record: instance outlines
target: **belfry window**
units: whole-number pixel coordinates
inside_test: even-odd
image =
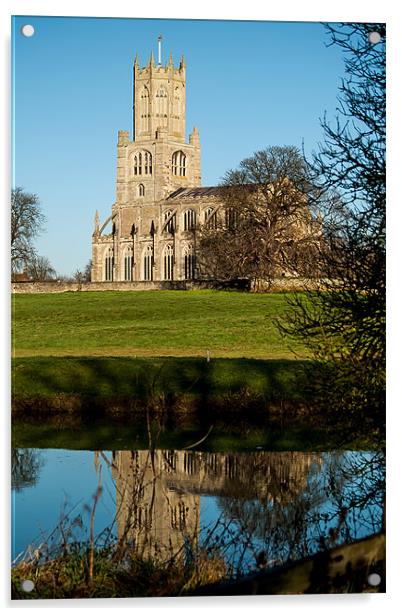
[[[164,254],[164,280],[173,280],[173,246],[169,245],[165,247]]]
[[[182,177],[186,176],[186,155],[181,151],[175,151],[172,156],[172,174],[178,176],[182,176]]]
[[[195,229],[196,225],[196,213],[194,210],[190,209],[191,210],[187,210],[184,214],[184,230],[186,231]]]
[[[113,281],[113,270],[114,262],[113,249],[109,246],[105,255],[105,281]]]
[[[155,104],[155,109],[156,115],[159,119],[159,125],[163,127],[167,126],[168,114],[168,95],[166,90],[164,87],[160,87],[156,93]]]
[[[176,88],[174,93],[173,110],[173,125],[174,131],[175,131],[179,132],[181,109],[181,104],[179,88]]]
[[[140,130],[144,132],[149,131],[149,91],[145,86],[141,92],[140,99]]]
[[[134,155],[133,164],[133,170],[135,176],[148,175],[152,175],[152,156],[150,152],[146,151],[139,151]]]

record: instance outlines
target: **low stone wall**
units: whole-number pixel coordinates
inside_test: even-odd
[[[44,293],[54,293],[88,291],[138,291],[161,290],[187,290],[208,289],[233,290],[259,292],[276,292],[305,290],[307,288],[316,288],[317,282],[299,278],[284,278],[274,279],[270,284],[265,281],[252,282],[248,280],[220,281],[161,281],[109,282],[88,282],[84,283],[55,281],[47,282],[14,282],[11,286],[12,293],[23,293],[27,294]]]
[[[210,288],[221,289],[250,290],[250,282],[246,280],[239,280],[230,282],[206,281],[166,281],[158,282],[146,281],[124,282],[88,282],[84,283],[51,281],[47,282],[16,282],[12,283],[12,293],[23,293],[27,294],[44,293],[56,293],[86,291],[133,291],[166,290],[183,290],[206,289]]]
[[[291,277],[285,277],[277,278],[269,282],[265,280],[257,280],[252,282],[250,288],[251,291],[256,293],[261,292],[261,293],[268,292],[292,292],[310,290],[314,290],[320,287],[320,284],[326,281],[320,281],[316,279],[311,279]]]
[[[84,283],[51,281],[53,282],[24,282],[12,283],[12,293],[23,293],[27,294],[42,293],[58,293],[67,292],[90,291],[120,291],[143,290],[156,290],[161,288],[160,283],[152,282],[88,282]]]

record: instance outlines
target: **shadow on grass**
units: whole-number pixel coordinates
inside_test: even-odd
[[[62,394],[93,396],[132,396],[144,400],[155,394],[188,395],[205,398],[248,390],[272,401],[283,399],[298,401],[303,401],[306,396],[305,368],[311,362],[305,361],[242,359],[214,359],[210,361],[198,358],[84,358],[27,357],[13,360],[13,396],[56,396]]]

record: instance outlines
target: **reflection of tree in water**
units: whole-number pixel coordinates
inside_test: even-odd
[[[234,574],[245,572],[248,568],[263,567],[299,559],[327,548],[368,536],[382,529],[384,487],[384,457],[381,453],[359,452],[314,453],[308,452],[263,452],[226,454],[205,452],[155,450],[134,452],[113,452],[113,476],[116,483],[116,520],[120,546],[129,545],[139,554],[154,559],[169,559],[175,555],[183,557],[201,548],[224,559]],[[220,512],[207,528],[202,526],[200,497],[204,496],[215,496]]]
[[[28,449],[12,448],[11,455],[11,478],[12,488],[19,491],[27,487],[34,486],[38,481],[40,471],[44,463],[43,459],[39,451],[34,449]]]
[[[260,566],[283,563],[289,560],[299,559],[323,549],[364,537],[379,531],[382,527],[384,492],[384,457],[382,453],[346,452],[331,454],[322,454],[321,465],[311,464],[309,468],[296,462],[300,454],[290,454],[297,457],[288,460],[286,472],[279,464],[271,475],[265,491],[254,499],[240,498],[243,486],[238,485],[238,496],[221,496],[218,500],[222,515],[219,527],[215,529],[215,540],[219,541],[238,570],[251,561]],[[246,482],[248,475],[251,483],[254,469],[250,465],[249,472],[245,469],[243,477]]]
[[[384,525],[385,482],[385,456],[382,450],[374,453],[368,452],[348,452],[336,458],[329,458],[327,466],[325,492],[331,503],[330,519],[336,519],[337,515],[343,515],[344,521],[340,528],[339,537],[346,541],[350,541],[356,538],[369,535],[382,529]]]

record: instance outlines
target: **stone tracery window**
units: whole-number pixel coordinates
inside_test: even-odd
[[[217,227],[217,216],[216,212],[213,207],[208,207],[204,212],[204,221],[206,228],[211,229],[216,229]]]
[[[135,153],[133,160],[133,170],[135,176],[148,175],[152,175],[152,156],[150,152],[145,150],[143,151],[139,151]]]
[[[182,150],[173,153],[172,158],[172,174],[178,176],[182,176],[182,177],[186,176],[186,156]]]
[[[124,253],[124,280],[127,281],[132,281],[133,279],[133,248],[134,247],[131,246],[127,247]]]
[[[184,213],[184,230],[186,231],[195,229],[196,225],[196,213],[194,210],[190,209],[185,212]]]
[[[164,276],[164,280],[173,280],[173,272],[174,254],[172,245],[167,245],[164,250],[163,257]]]
[[[184,260],[184,278],[187,280],[194,280],[195,276],[196,257],[195,257],[192,245],[189,245],[184,248],[183,252]]]
[[[113,272],[114,260],[113,249],[114,248],[110,247],[106,250],[105,257],[105,281],[113,281]]]
[[[144,250],[143,257],[143,278],[145,281],[149,281],[153,279],[153,273],[152,269],[153,261],[153,255],[152,246],[148,245]]]
[[[236,229],[238,227],[239,219],[239,215],[238,211],[233,208],[227,208],[225,211],[225,225],[227,229],[232,230]]]
[[[173,233],[176,229],[176,214],[174,213],[170,210],[169,210],[164,213],[164,222],[169,221],[167,225],[164,228],[165,231],[169,233]]]

